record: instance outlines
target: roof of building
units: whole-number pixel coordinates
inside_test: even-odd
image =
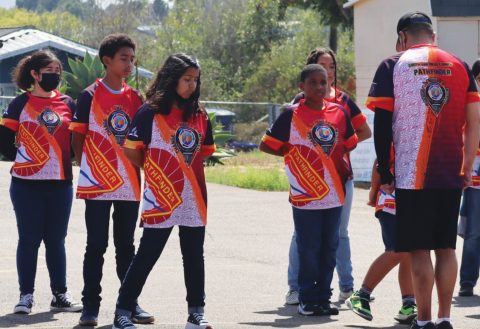
[[[449,0],[430,0],[432,9],[432,15],[438,17],[465,17],[480,16],[480,1],[476,0],[457,0],[453,1]]]
[[[95,56],[98,54],[98,50],[64,38],[27,26],[29,27],[5,28],[0,28],[0,61],[12,57],[47,47],[61,50],[79,57],[83,58],[87,51],[90,55]],[[151,78],[153,73],[140,67],[138,70],[140,76],[147,78]]]

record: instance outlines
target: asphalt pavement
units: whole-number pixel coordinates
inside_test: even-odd
[[[398,324],[393,318],[401,303],[396,269],[391,272],[373,293],[377,299],[371,305],[374,318],[371,322],[361,319],[341,304],[339,316],[323,317],[305,317],[297,314],[296,307],[284,305],[287,281],[288,249],[293,228],[292,216],[286,192],[261,192],[212,184],[208,184],[209,202],[207,231],[205,245],[206,277],[206,315],[217,329],[306,328],[409,328]],[[39,251],[34,308],[30,315],[11,314],[19,296],[15,260],[16,245],[18,239],[15,219],[8,192],[10,181],[9,173],[10,163],[0,161],[0,292],[0,328],[78,328],[79,313],[53,313],[49,311],[51,295],[43,245]],[[166,328],[175,329],[185,328],[187,313],[182,264],[177,229],[175,229],[160,259],[150,275],[139,300],[141,306],[156,316],[154,325],[139,325],[140,329]],[[366,205],[368,191],[356,187],[349,229],[350,233],[355,284],[358,288],[371,262],[383,251],[380,227],[373,215],[373,210]],[[74,200],[66,244],[68,284],[73,297],[80,301],[83,283],[82,276],[82,264],[86,238],[83,200]],[[111,239],[105,256],[102,299],[98,329],[111,328],[119,283],[115,270],[113,241]],[[452,313],[455,328],[468,329],[480,329],[480,288],[476,288],[476,296],[468,298],[456,297],[459,289],[457,284]],[[337,302],[338,292],[336,273],[333,282],[333,302]],[[137,246],[143,229],[137,228],[135,241]],[[462,240],[458,239],[457,256],[461,255]],[[434,295],[434,315],[437,302]]]

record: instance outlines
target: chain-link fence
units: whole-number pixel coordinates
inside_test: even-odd
[[[4,115],[3,114],[4,112],[7,108],[9,104],[15,97],[13,96],[0,96],[0,114]]]
[[[216,115],[216,122],[221,125],[223,130],[230,132],[233,136],[230,146],[237,149],[244,150],[252,149],[256,148],[269,125],[276,119],[281,112],[282,107],[280,104],[263,102],[234,102],[212,101],[202,101],[208,113],[214,112]]]

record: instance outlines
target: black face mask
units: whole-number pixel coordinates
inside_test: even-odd
[[[60,74],[54,73],[41,73],[42,77],[42,80],[38,82],[40,86],[44,91],[49,92],[55,89],[59,85],[60,79]]]

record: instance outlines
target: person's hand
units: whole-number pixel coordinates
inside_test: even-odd
[[[468,168],[464,168],[464,173],[463,178],[464,188],[466,188],[472,185],[472,180],[471,169],[469,170],[466,169]]]
[[[388,194],[393,194],[393,193],[395,189],[395,185],[393,181],[389,184],[382,184],[380,188],[382,191]]]

